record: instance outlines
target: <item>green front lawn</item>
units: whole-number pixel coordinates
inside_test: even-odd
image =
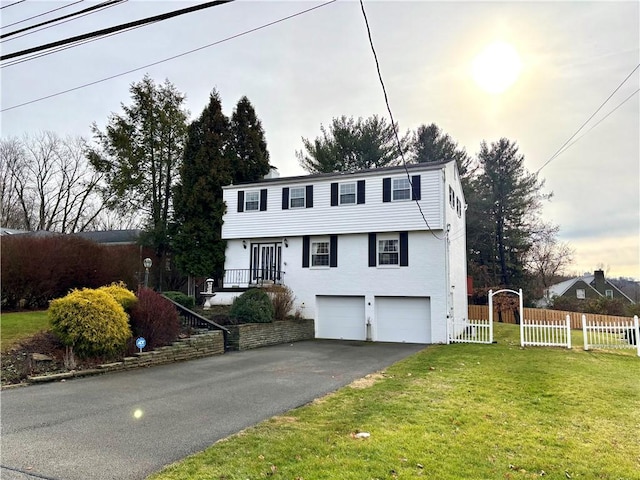
[[[40,331],[49,329],[49,322],[46,311],[30,311],[26,312],[4,313],[0,315],[0,350],[4,351],[19,340],[30,336]]]
[[[551,479],[638,479],[640,470],[640,360],[632,352],[584,352],[580,343],[574,340],[574,349],[519,347],[518,325],[496,324],[497,345],[444,345],[432,346],[382,372],[308,405],[271,419],[221,442],[150,477],[155,480],[186,479],[226,480],[267,478],[298,479],[406,479],[420,477],[436,479],[524,479],[545,477]],[[357,432],[371,433],[369,438],[355,438]]]

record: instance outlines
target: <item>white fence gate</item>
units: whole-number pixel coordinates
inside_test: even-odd
[[[592,321],[587,321],[586,316],[582,315],[582,324],[584,340],[584,350],[588,350],[593,348],[602,349],[623,349],[628,348],[635,349],[640,358],[640,332],[638,316],[634,316],[633,322],[618,321],[614,322]]]
[[[469,320],[465,319],[459,320],[450,319],[448,323],[448,343],[482,343],[489,344],[493,343],[493,323],[488,320]]]
[[[520,330],[521,346],[554,346],[565,347],[571,350],[571,317],[567,315],[565,321],[553,320],[530,320],[522,319],[520,326]]]

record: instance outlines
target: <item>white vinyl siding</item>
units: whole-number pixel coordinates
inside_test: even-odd
[[[337,178],[300,179],[297,185],[281,181],[277,182],[266,182],[260,185],[268,190],[268,205],[281,204],[283,187],[295,188],[313,184],[314,208],[297,208],[286,210],[279,208],[270,208],[260,215],[259,235],[266,237],[290,237],[298,235],[317,235],[378,232],[417,231],[426,229],[425,223],[415,202],[403,201],[382,203],[382,178],[388,174],[371,175],[353,178],[355,183],[366,178],[366,203],[351,205],[336,212],[336,207],[331,207],[331,183]],[[416,171],[421,177],[421,197],[419,204],[431,229],[443,229],[443,193],[442,170]],[[255,216],[235,212],[235,208],[227,208],[222,229],[222,237],[226,239],[239,238],[253,238],[256,234]],[[239,187],[224,187],[223,192],[227,206],[235,204]]]

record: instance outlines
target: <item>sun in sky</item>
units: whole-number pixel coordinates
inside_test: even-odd
[[[491,94],[500,94],[504,92],[517,81],[521,73],[523,65],[520,56],[515,48],[511,44],[504,42],[496,42],[486,46],[481,52],[476,55],[472,62],[471,74],[476,84],[482,89]]]

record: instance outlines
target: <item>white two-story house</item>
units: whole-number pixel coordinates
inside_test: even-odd
[[[317,338],[423,343],[445,343],[447,339],[447,318],[463,319],[467,316],[465,204],[456,163],[452,162],[421,164],[353,172],[264,179],[258,182],[224,187],[224,198],[227,208],[221,235],[227,242],[224,286],[230,290],[272,282],[287,285],[296,297],[296,304],[307,318],[314,318]],[[218,303],[229,302],[240,293],[222,289],[215,298]]]

